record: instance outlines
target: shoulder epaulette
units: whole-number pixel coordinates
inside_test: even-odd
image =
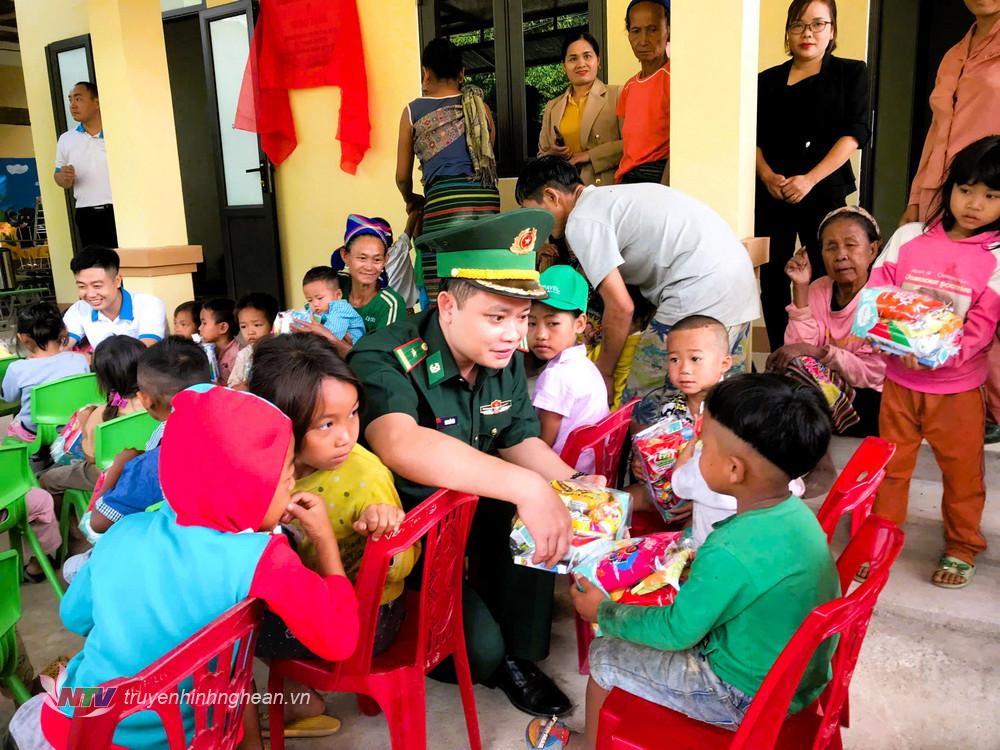
[[[419,337],[394,348],[393,352],[403,368],[405,373],[408,373],[428,356],[428,347],[425,341]]]

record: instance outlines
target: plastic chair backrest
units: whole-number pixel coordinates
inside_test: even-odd
[[[794,693],[813,654],[826,639],[840,635],[832,663],[832,679],[819,699],[822,716],[812,749],[826,748],[836,732],[847,697],[849,685],[866,631],[878,597],[888,580],[890,569],[903,545],[903,532],[892,522],[872,515],[864,523],[836,562],[842,586],[853,578],[861,564],[868,563],[870,567],[867,579],[852,592],[814,609],[792,637],[766,676],[730,746],[731,750],[756,750],[775,746]]]
[[[605,476],[610,486],[615,483],[621,455],[627,436],[632,412],[640,400],[638,397],[625,404],[596,424],[577,428],[568,435],[561,454],[563,461],[574,468],[585,450],[594,450],[594,473]]]
[[[448,647],[461,635],[456,605],[460,604],[466,544],[478,497],[452,490],[440,489],[407,514],[396,535],[367,542],[355,585],[361,626],[357,647],[353,655],[339,665],[340,675],[370,673],[377,615],[389,566],[393,556],[408,549],[422,539],[423,545],[421,555],[423,567],[422,585],[419,595],[419,612],[407,616],[417,616],[417,642],[413,665],[422,665],[426,673],[452,651]]]
[[[0,382],[1,384],[8,368],[12,363],[17,361],[22,358],[15,356],[11,357],[5,358],[0,358]],[[16,405],[19,406],[20,402],[10,402],[0,399],[0,407],[8,406],[12,407]]]
[[[20,522],[22,512],[26,513],[23,503],[15,508],[11,504],[23,499],[27,492],[38,485],[30,469],[28,444],[0,446],[0,532],[6,531],[12,526]]]
[[[95,464],[100,471],[106,471],[120,452],[130,448],[142,450],[159,423],[144,410],[123,416],[98,425],[95,431]]]
[[[106,398],[98,386],[96,377],[92,372],[65,378],[33,387],[31,397],[31,419],[37,425],[61,426],[67,424],[72,415],[79,409],[87,405],[104,403]]]
[[[19,556],[16,550],[11,549],[0,553],[0,676],[8,675],[17,668],[17,646],[14,628],[20,619],[22,612],[20,594],[21,569]]]
[[[835,481],[817,514],[817,519],[827,535],[829,542],[833,539],[840,517],[852,511],[852,536],[856,532],[862,520],[868,517],[878,488],[885,475],[886,466],[896,450],[896,445],[879,437],[867,437],[862,442]]]
[[[228,750],[236,746],[247,696],[252,694],[253,652],[264,608],[262,600],[248,599],[234,606],[211,623],[133,677],[118,678],[103,685],[105,701],[75,708],[69,731],[68,750],[103,750],[111,747],[115,728],[125,718],[138,712],[152,710],[159,715],[166,733],[169,750],[208,748]],[[193,701],[195,728],[192,744],[187,745],[180,706],[176,698],[180,684],[193,676],[190,695],[199,697]]]
[[[18,556],[16,550],[6,550],[0,554],[0,639],[6,640],[6,637],[20,619],[22,611],[21,607],[20,590],[21,573]],[[0,659],[0,673],[4,672],[4,664]]]
[[[13,357],[0,358],[0,382],[2,382],[8,368],[12,363],[17,361],[22,358],[17,356],[11,356]]]

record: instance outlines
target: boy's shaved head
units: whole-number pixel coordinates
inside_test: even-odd
[[[682,319],[670,328],[668,339],[673,333],[686,331],[705,330],[712,334],[712,340],[718,343],[719,351],[724,354],[729,354],[729,336],[726,327],[719,321],[713,317],[702,315],[692,315]]]

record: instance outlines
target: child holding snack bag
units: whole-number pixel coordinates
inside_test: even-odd
[[[577,342],[587,323],[586,313],[589,287],[583,276],[568,266],[554,264],[541,273],[540,282],[549,294],[544,302],[533,302],[528,323],[528,344],[535,356],[547,363],[538,378],[532,402],[539,416],[541,427],[541,437],[557,453],[561,452],[570,433],[578,427],[597,423],[609,414],[607,390],[604,380],[596,366],[587,356],[586,346]],[[589,451],[581,457],[576,469],[589,474],[594,470],[594,455]]]
[[[635,435],[635,446],[646,485],[631,489],[636,509],[653,506],[668,521],[684,518],[686,501],[695,499],[690,494],[678,494],[672,485],[672,474],[690,458],[697,456],[695,446],[704,400],[709,390],[721,380],[731,365],[727,331],[720,322],[708,316],[694,315],[683,319],[673,326],[667,336],[668,362],[668,378],[678,393],[660,407],[660,420]],[[690,511],[703,517],[706,526],[735,510],[735,503],[727,502],[724,509],[728,512],[718,518],[705,504]]]
[[[790,480],[809,471],[826,451],[832,430],[824,401],[816,390],[774,374],[741,374],[719,384],[706,396],[700,469],[711,491],[737,498],[737,514],[719,524],[695,556],[689,578],[670,607],[629,606],[612,602],[585,577],[570,589],[576,610],[585,621],[597,622],[605,635],[591,644],[585,737],[572,736],[564,726],[554,725],[548,733],[559,740],[552,748],[594,748],[600,709],[609,691],[616,687],[705,722],[733,730],[739,726],[752,699],[785,645],[812,609],[840,595],[839,581],[825,536],[812,511],[787,489]],[[826,687],[835,642],[831,639],[822,645],[806,669],[790,705],[792,713],[809,705]],[[528,729],[529,735],[547,719],[536,719]]]
[[[886,357],[886,373],[879,422],[881,436],[897,445],[874,505],[874,511],[900,525],[906,520],[910,480],[922,439],[929,441],[943,476],[944,552],[930,581],[943,588],[967,587],[975,572],[975,557],[987,547],[980,526],[985,500],[983,432],[986,419],[982,388],[988,375],[988,354],[1000,315],[1000,136],[988,136],[955,154],[927,224],[908,223],[896,231],[873,268],[867,288],[891,286],[926,293],[936,299],[947,299],[962,322],[960,350],[942,365],[929,370],[913,354]]]

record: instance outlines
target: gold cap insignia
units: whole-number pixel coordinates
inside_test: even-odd
[[[510,251],[517,255],[524,255],[533,251],[536,243],[537,231],[533,226],[522,230],[515,238],[513,243],[510,247]]]

